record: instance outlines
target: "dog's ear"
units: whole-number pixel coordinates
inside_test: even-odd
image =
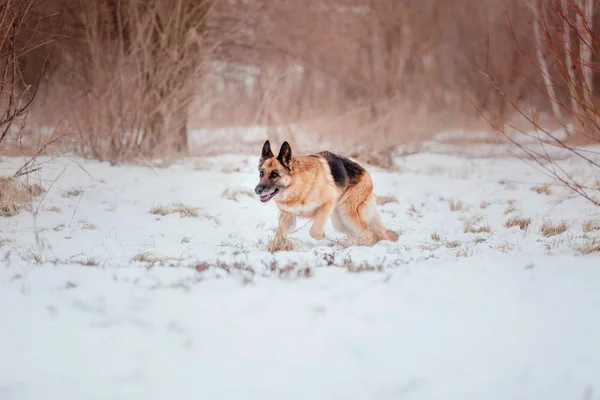
[[[286,169],[290,169],[290,164],[292,157],[292,151],[291,147],[287,141],[285,141],[282,145],[280,149],[280,151],[278,157],[277,157],[280,162]]]
[[[265,160],[274,156],[271,149],[269,140],[266,140],[262,148],[261,155],[261,159]]]

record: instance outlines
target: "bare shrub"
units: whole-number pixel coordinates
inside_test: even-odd
[[[540,229],[541,233],[546,237],[555,236],[564,233],[568,228],[566,221],[562,221],[558,224],[556,224],[551,221],[545,220]]]
[[[28,112],[37,92],[44,68],[45,62],[44,58],[34,77],[28,75],[24,69],[24,63],[27,59],[27,55],[38,49],[45,49],[52,41],[52,35],[42,33],[30,25],[35,17],[34,12],[39,0],[23,0],[19,1],[9,1],[0,7],[0,145],[11,135],[20,136],[24,128]],[[16,127],[16,135],[13,129],[20,120],[20,125]],[[30,81],[35,78],[35,82]]]
[[[70,10],[80,29],[77,37],[72,40],[63,61],[63,67],[73,79],[66,84],[78,90],[72,114],[81,141],[79,151],[97,158],[118,162],[132,157],[158,154],[185,153],[188,145],[187,126],[189,107],[194,99],[196,84],[201,76],[211,48],[207,18],[214,0],[178,0],[171,2],[152,0],[141,3],[135,0],[110,1],[106,0],[85,1],[80,0],[70,3]]]
[[[535,0],[529,3],[533,28],[534,53],[522,47],[523,38],[514,35],[521,54],[535,72],[534,76],[527,80],[527,89],[538,97],[535,103],[525,104],[521,99],[506,93],[498,87],[498,79],[486,70],[481,72],[494,83],[498,92],[505,98],[511,110],[527,122],[534,132],[527,131],[506,122],[505,116],[501,112],[498,119],[503,122],[493,125],[505,138],[520,150],[520,157],[551,176],[577,194],[596,205],[600,205],[600,189],[593,183],[571,173],[560,164],[558,153],[571,156],[585,162],[590,169],[591,176],[599,176],[600,166],[597,160],[597,151],[585,149],[580,145],[600,143],[600,110],[597,106],[598,88],[594,86],[594,74],[598,71],[593,61],[600,56],[599,46],[600,34],[594,25],[594,14],[600,3],[596,0],[560,0],[550,2]],[[565,135],[552,130],[539,115],[549,108]]]

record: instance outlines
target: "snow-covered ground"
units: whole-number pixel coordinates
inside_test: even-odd
[[[251,193],[257,182],[257,155],[228,155],[187,160],[162,168],[121,166],[69,157],[40,160],[44,167],[36,176],[47,190],[28,210],[0,222],[0,399],[351,399],[600,399],[600,253],[582,254],[600,235],[590,220],[600,221],[599,209],[551,182],[548,178],[514,158],[485,158],[423,153],[396,158],[397,171],[385,171],[370,166],[385,225],[401,233],[398,243],[382,242],[371,248],[345,247],[329,223],[324,241],[314,242],[302,222],[293,236],[297,251],[272,254],[265,250],[278,221],[275,203],[262,204]],[[198,216],[150,214],[150,209],[181,203]],[[579,176],[589,173],[586,165],[567,157],[561,167]],[[553,236],[544,236],[540,227],[551,222],[558,226],[564,219],[567,229]],[[0,175],[13,172],[23,160],[3,157]],[[510,219],[530,222],[526,229],[504,225]]]

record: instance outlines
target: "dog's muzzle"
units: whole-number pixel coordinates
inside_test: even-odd
[[[255,187],[255,193],[260,196],[261,203],[262,202],[266,202],[270,200],[272,198],[279,192],[279,188],[273,187],[268,187],[268,188],[263,185],[260,184]]]

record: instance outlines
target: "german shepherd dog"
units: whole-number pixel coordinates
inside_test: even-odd
[[[346,234],[357,244],[370,246],[380,240],[396,241],[399,237],[396,233],[385,228],[376,207],[371,177],[365,169],[354,161],[327,151],[303,156],[292,156],[292,149],[287,141],[283,143],[276,158],[272,152],[268,139],[263,146],[258,165],[260,180],[254,190],[262,202],[267,202],[273,198],[279,210],[279,223],[275,239],[282,238],[294,228],[297,216],[314,220],[309,235],[318,241],[324,238],[323,228],[330,215],[336,230]]]

